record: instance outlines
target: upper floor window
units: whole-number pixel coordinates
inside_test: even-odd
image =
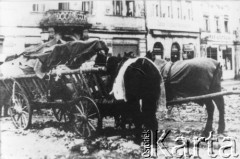
[[[69,10],[69,3],[58,3],[58,9],[61,10]]]
[[[88,13],[92,14],[93,6],[93,2],[91,1],[83,1],[82,4],[82,11],[88,12]]]
[[[122,14],[122,1],[120,0],[114,0],[113,3],[113,15],[117,15],[121,16]]]
[[[210,31],[209,28],[209,17],[208,16],[204,16],[204,30],[206,31]]]
[[[126,16],[134,16],[135,11],[135,7],[133,6],[135,6],[134,1],[126,1]]]
[[[158,5],[154,6],[156,7],[155,11],[156,9],[156,14],[155,14],[158,18],[159,14],[159,6]]]
[[[188,9],[188,18],[190,21],[191,17],[191,11],[192,10]]]
[[[228,33],[229,32],[228,23],[228,17],[226,15],[224,19],[224,24],[225,32]]]
[[[215,17],[216,30],[216,32],[220,32],[219,23],[219,17]]]
[[[170,6],[168,6],[168,17],[170,17],[171,13]]]
[[[112,3],[113,15],[121,16],[136,17],[134,16],[142,17],[144,14],[143,3],[140,2],[142,1],[128,0],[113,0]],[[112,9],[108,9],[106,10],[110,10]]]
[[[177,10],[178,18],[180,18],[180,9],[178,7]]]
[[[33,4],[32,7],[32,11],[35,12],[44,12],[45,10],[45,5],[43,4]]]

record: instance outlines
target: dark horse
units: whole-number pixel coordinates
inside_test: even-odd
[[[167,101],[171,100],[178,97],[184,97],[197,96],[211,93],[220,92],[221,90],[221,81],[222,71],[220,65],[220,63],[215,60],[208,58],[196,58],[189,60],[178,61],[174,63],[159,59],[154,60],[155,59],[154,55],[148,52],[146,56],[154,61],[155,64],[159,67],[161,74],[164,78],[165,86]],[[207,122],[204,130],[203,135],[207,136],[210,130],[212,132],[212,126],[214,110],[214,101],[219,111],[219,122],[218,133],[223,133],[225,128],[224,113],[224,101],[223,96],[219,96],[211,99],[204,99],[195,102],[201,105],[206,105],[207,112],[208,116]]]
[[[135,62],[131,63],[127,68],[123,76],[125,91],[126,99],[125,104],[123,104],[121,115],[130,115],[135,125],[136,133],[136,140],[139,142],[141,138],[142,126],[144,125],[146,129],[155,132],[158,128],[158,124],[156,116],[156,112],[160,95],[160,89],[161,77],[160,73],[157,68],[149,59],[145,58],[138,58]],[[107,72],[110,76],[111,80],[110,85],[112,87],[120,69],[129,58],[130,57],[109,57],[106,63]],[[96,63],[100,63],[97,60]]]

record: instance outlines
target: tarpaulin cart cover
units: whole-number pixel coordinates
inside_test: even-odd
[[[93,56],[99,51],[102,50],[106,53],[108,52],[108,48],[104,42],[99,40],[91,41],[73,41],[63,44],[59,41],[53,40],[43,44],[39,44],[38,46],[29,48],[24,51],[18,58],[8,62],[2,64],[0,69],[3,75],[8,76],[16,76],[24,74],[29,74],[36,73],[38,77],[43,78],[46,72],[47,72],[59,65],[64,64],[70,68],[74,69],[80,67],[84,62],[88,60]],[[13,71],[9,72],[9,70],[10,69]]]
[[[43,66],[43,71],[47,71],[51,69],[57,65],[64,64],[65,64],[70,68],[78,68],[83,63],[88,60],[93,56],[99,51],[104,50],[106,54],[108,52],[108,48],[104,42],[99,40],[94,40],[96,41],[77,41],[67,42],[66,44],[56,45],[53,50],[52,52],[36,54],[26,54],[23,56],[31,58],[37,58],[42,62]]]

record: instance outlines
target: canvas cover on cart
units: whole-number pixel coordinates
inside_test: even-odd
[[[47,71],[53,68],[58,65],[62,64],[66,64],[69,68],[77,68],[83,63],[88,60],[98,52],[98,51],[103,50],[104,50],[106,54],[108,52],[108,48],[104,42],[99,40],[94,40],[96,41],[74,41],[68,42],[65,44],[56,45],[52,51],[46,53],[46,52],[35,54],[29,54],[27,53],[23,56],[30,58],[37,58],[42,62],[44,71]]]
[[[20,75],[36,73],[38,77],[43,78],[45,73],[59,65],[64,64],[70,68],[74,69],[79,67],[83,63],[87,61],[99,51],[102,50],[106,53],[108,52],[108,48],[104,42],[99,40],[91,41],[75,41],[63,43],[54,39],[46,43],[37,45],[38,46],[28,48],[14,60],[8,61],[2,64],[0,68],[0,74],[7,77],[10,76],[16,76]]]

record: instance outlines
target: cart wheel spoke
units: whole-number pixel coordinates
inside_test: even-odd
[[[88,136],[86,137],[90,137],[91,135],[91,131],[89,127],[89,126],[88,122],[86,125],[88,133]]]
[[[67,117],[66,116],[68,115],[64,114],[63,116],[64,118],[65,123],[67,121]]]
[[[64,115],[64,111],[62,110],[60,113],[60,122],[62,120]]]
[[[80,108],[76,105],[77,110],[79,111],[81,115],[85,115],[84,114],[81,108]]]
[[[84,123],[83,126],[83,135],[85,136],[86,135],[85,130],[86,132],[86,123]]]
[[[65,109],[61,108],[52,108],[53,114],[57,120],[57,121],[62,122],[69,122],[70,120],[70,118],[67,111]]]
[[[80,108],[78,106],[78,109],[80,109],[82,113],[83,114],[85,114],[84,107],[81,101],[79,102],[80,104]]]
[[[58,109],[56,113],[58,116],[60,112],[61,114],[61,109]]]
[[[82,136],[83,137],[88,137],[93,136],[93,131],[95,135],[96,134],[98,129],[97,129],[100,124],[100,116],[98,108],[96,104],[91,98],[82,96],[77,100],[79,101],[75,103],[75,108],[76,106],[75,112],[73,112],[74,116],[74,120],[73,120],[76,133]]]
[[[16,127],[17,128],[23,129],[27,129],[30,125],[31,124],[32,110],[27,97],[26,96],[23,91],[19,90],[16,90],[12,98],[11,99],[11,107],[9,108],[9,112],[11,116],[13,123]]]
[[[93,130],[96,131],[96,129],[91,122],[92,121],[88,121],[88,123]]]
[[[27,106],[25,106],[21,109],[24,110],[28,109],[27,108]]]
[[[97,113],[93,113],[87,116],[89,117],[89,118],[93,116],[97,115]]]
[[[18,114],[17,122],[18,121],[21,119],[22,114]]]
[[[27,123],[27,118],[24,114],[22,117],[24,122],[24,125],[28,124]]]

